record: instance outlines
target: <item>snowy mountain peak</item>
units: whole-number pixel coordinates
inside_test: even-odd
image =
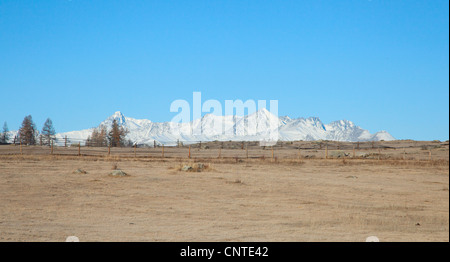
[[[202,117],[202,121],[207,120],[220,118],[221,117],[216,115],[209,113],[207,114],[206,114]]]
[[[291,121],[292,119],[288,116],[283,116],[279,118],[282,120],[285,121]]]
[[[348,120],[338,120],[340,121],[335,121],[329,124],[331,126],[338,128],[351,128],[355,127],[355,124],[352,122]]]
[[[272,114],[270,111],[263,107],[263,108],[260,109],[255,112],[258,114],[262,114],[267,115]]]
[[[391,141],[396,139],[390,134],[387,131],[383,130],[381,131],[380,131],[374,134],[374,136],[373,136],[375,141],[380,141],[382,140],[387,141]]]
[[[346,120],[335,121],[329,124],[323,124],[318,117],[300,118],[292,119],[287,116],[283,117],[278,117],[265,108],[262,108],[254,113],[246,116],[221,116],[210,114],[206,114],[202,118],[194,120],[188,123],[176,123],[170,122],[156,123],[146,119],[136,119],[125,116],[122,112],[118,111],[102,122],[99,126],[104,125],[108,130],[115,119],[119,125],[124,126],[129,132],[126,138],[139,144],[144,144],[153,145],[154,141],[168,145],[175,145],[178,140],[187,143],[194,143],[200,141],[227,141],[231,140],[236,141],[261,141],[264,137],[264,133],[270,130],[274,130],[278,131],[278,139],[282,141],[309,140],[362,141],[396,140],[388,132],[382,131],[372,134],[368,131],[357,126],[353,122]],[[85,140],[91,134],[93,129],[88,129],[84,130],[56,134],[63,139],[65,135],[71,138],[75,138],[81,141]],[[194,133],[193,130],[201,130],[201,133]]]
[[[104,121],[106,125],[110,124],[111,123],[115,120],[120,125],[124,125],[126,122],[127,121],[125,116],[124,116],[122,112],[118,111],[117,110],[114,114],[109,117]]]
[[[257,118],[258,119],[266,119],[271,120],[276,119],[276,121],[278,121],[278,117],[277,116],[273,114],[265,108],[262,108],[260,109],[254,113],[247,116],[245,116],[249,118],[252,117],[252,116]]]
[[[110,117],[119,118],[124,118],[124,116],[122,112],[121,111],[117,111]]]
[[[303,121],[316,125],[316,126],[323,125],[323,124],[319,117],[309,117],[305,119],[305,118],[300,117],[296,119],[299,119],[297,120]]]

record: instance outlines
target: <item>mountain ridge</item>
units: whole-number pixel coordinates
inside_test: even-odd
[[[191,143],[213,141],[262,141],[268,132],[278,130],[278,140],[285,141],[305,140],[309,141],[318,140],[326,140],[356,142],[390,140],[396,139],[386,131],[382,130],[373,134],[348,120],[337,120],[325,125],[318,117],[301,118],[301,117],[292,119],[288,116],[278,117],[272,114],[268,110],[263,108],[250,115],[242,116],[219,116],[211,114],[207,114],[200,118],[187,123],[161,122],[153,122],[147,119],[136,119],[125,116],[122,112],[118,111],[100,123],[98,127],[104,125],[108,130],[114,120],[120,125],[128,129],[129,133],[126,138],[136,144],[151,145],[155,142],[159,144],[174,145],[179,141],[185,143]],[[57,142],[66,137],[82,142],[90,136],[94,128],[60,133],[56,134]],[[193,130],[197,128],[201,132],[197,135]],[[276,127],[269,126],[275,123]],[[213,126],[216,122],[221,124]],[[250,131],[256,129],[255,133]]]

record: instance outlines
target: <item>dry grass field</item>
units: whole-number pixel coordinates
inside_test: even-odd
[[[113,148],[108,156],[108,148],[80,148],[80,157],[77,147],[55,148],[52,155],[48,147],[24,147],[9,145],[0,146],[0,241],[65,241],[66,237],[74,235],[82,241],[312,241],[347,241],[362,242],[369,236],[376,236],[382,241],[449,241],[449,142],[427,141],[394,141],[390,142],[364,143],[302,142],[284,143],[265,150],[254,143],[214,142],[191,146],[191,159],[188,158],[189,147],[165,148],[163,159],[161,148]],[[128,176],[111,176],[112,169],[122,169]],[[195,168],[183,171],[187,164]],[[204,164],[203,168],[196,168],[198,163]],[[87,173],[76,173],[80,168]]]

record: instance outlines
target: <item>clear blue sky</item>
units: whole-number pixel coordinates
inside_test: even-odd
[[[266,1],[262,0],[146,1],[114,1],[62,0],[56,1],[0,0],[0,126],[6,120],[10,130],[18,129],[24,117],[30,113],[40,130],[48,116],[52,119],[57,133],[94,127],[116,111],[122,111],[126,116],[149,119],[156,122],[170,121],[175,114],[169,111],[170,103],[176,99],[192,100],[192,91],[202,91],[202,100],[249,99],[279,100],[279,114],[294,117],[318,116],[324,123],[342,119],[350,120],[371,132],[386,130],[399,139],[448,140],[449,134],[449,0],[418,1],[410,0],[344,0]]]

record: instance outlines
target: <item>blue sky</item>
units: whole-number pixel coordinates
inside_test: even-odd
[[[0,87],[1,95],[0,124],[6,121],[10,130],[18,129],[24,117],[30,114],[40,130],[48,116],[52,119],[57,133],[94,127],[116,111],[122,111],[126,116],[149,119],[156,122],[170,121],[176,114],[169,111],[171,102],[177,99],[192,100],[193,91],[202,91],[202,99],[278,100],[279,114],[294,117],[318,116],[324,123],[342,119],[350,120],[371,132],[386,130],[399,139],[434,140],[447,140],[449,136],[449,6],[448,0],[419,1],[343,0],[267,1],[263,0],[147,1],[92,1],[84,0],[58,1],[0,0]]]

